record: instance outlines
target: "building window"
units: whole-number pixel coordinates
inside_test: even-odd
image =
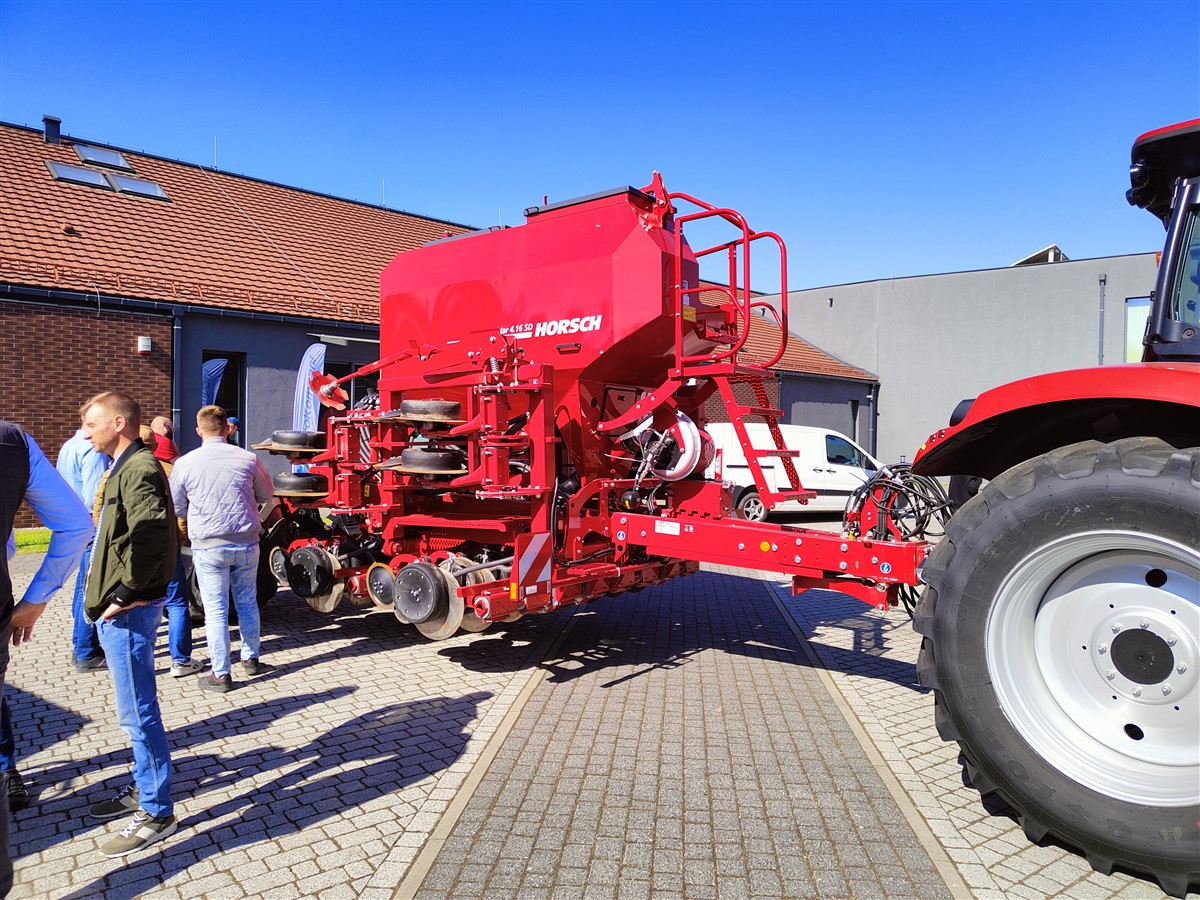
[[[47,161],[47,165],[56,180],[88,185],[104,189],[112,189],[112,185],[108,181],[103,173],[96,170],[57,162]]]
[[[131,172],[133,171],[131,167],[120,152],[114,150],[75,143],[74,148],[79,158],[83,162]]]
[[[46,161],[47,166],[57,181],[81,184],[105,190],[114,190],[120,193],[134,194],[170,202],[170,198],[156,182],[113,172],[103,172],[96,169],[51,161]]]
[[[229,416],[239,418],[239,428],[235,443],[245,444],[249,426],[245,414],[245,354],[220,351],[204,351],[202,358],[201,405],[215,404],[222,407]]]
[[[1125,302],[1125,344],[1124,363],[1140,362],[1143,354],[1143,339],[1150,310],[1150,298],[1146,297],[1127,298]]]
[[[108,178],[118,192],[131,193],[158,199],[169,199],[164,191],[157,183],[144,179],[114,173],[107,176]]]

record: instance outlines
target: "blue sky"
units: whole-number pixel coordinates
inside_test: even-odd
[[[1161,246],[1161,225],[1124,201],[1130,144],[1141,132],[1200,115],[1200,2],[814,3],[699,2],[579,3],[63,2],[0,0],[0,120],[39,127],[43,113],[59,116],[68,135],[204,164],[221,169],[374,203],[472,225],[520,224],[524,207],[626,184],[645,185],[657,168],[670,188],[741,210],[754,229],[778,231],[789,244],[789,284],[795,288],[1006,265],[1054,242],[1072,259],[1147,251]],[[774,289],[776,280],[762,270],[755,287]]]

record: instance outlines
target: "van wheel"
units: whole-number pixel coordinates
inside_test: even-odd
[[[753,489],[747,489],[740,497],[737,503],[736,510],[741,517],[749,521],[758,522],[764,522],[767,516],[767,509],[757,491]]]

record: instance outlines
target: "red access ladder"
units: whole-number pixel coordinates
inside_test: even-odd
[[[686,215],[675,215],[674,266],[676,281],[673,287],[678,368],[673,374],[673,379],[706,378],[713,380],[723,401],[762,501],[769,507],[786,500],[810,500],[817,495],[802,486],[794,461],[801,453],[786,447],[779,424],[784,411],[771,407],[764,381],[775,376],[769,370],[785,353],[787,337],[787,297],[786,248],[781,238],[773,232],[751,232],[741,215],[730,209],[716,207],[685,194],[666,192],[657,175],[652,188],[664,193],[668,202],[679,199],[700,208]],[[728,242],[694,252],[696,259],[722,251],[727,253],[730,285],[682,285],[677,274],[682,271],[684,222],[706,218],[718,218],[732,225],[740,234]],[[683,353],[683,329],[690,321],[684,313],[685,297],[715,290],[727,295],[721,307],[734,313],[732,332],[710,335],[715,342],[726,345],[705,355],[688,356]],[[780,308],[753,299],[749,288],[751,243],[760,240],[772,242],[778,247],[781,269]],[[778,348],[768,361],[751,363],[738,358],[748,336],[752,313],[758,307],[773,317],[783,337]],[[755,447],[743,418],[747,417],[765,420],[771,439],[771,447]],[[784,489],[773,488],[764,471],[764,460],[778,458],[789,485]],[[735,396],[734,385],[747,385],[755,398],[749,406]]]

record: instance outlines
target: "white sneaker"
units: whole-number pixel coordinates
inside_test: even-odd
[[[198,673],[204,669],[204,663],[198,660],[187,660],[186,662],[173,664],[170,671],[171,676],[175,678],[179,678]]]

